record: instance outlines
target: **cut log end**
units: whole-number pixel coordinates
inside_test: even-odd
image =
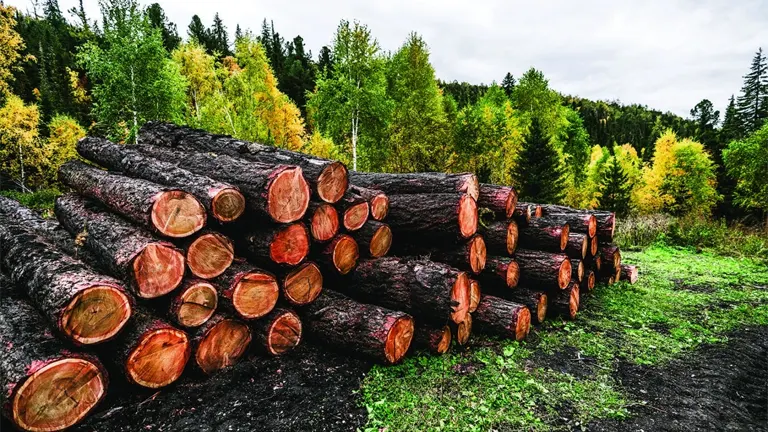
[[[517,223],[514,221],[510,221],[507,227],[506,248],[509,255],[513,255],[517,247],[519,235]]]
[[[590,214],[588,218],[587,229],[588,227],[588,236],[591,238],[596,236],[597,230],[597,219],[594,214]]]
[[[388,213],[389,209],[389,198],[384,194],[379,194],[373,198],[370,202],[371,217],[375,220],[379,221],[383,221],[386,217]]]
[[[177,380],[181,375],[190,356],[190,343],[187,334],[183,331],[171,328],[162,328],[144,334],[134,350],[129,354],[125,367],[130,380],[138,385],[149,388],[158,388],[166,386]]]
[[[186,257],[187,264],[191,272],[197,277],[204,279],[212,279],[222,274],[232,263],[234,259],[234,246],[231,240],[225,236],[218,233],[207,233],[200,236],[191,243],[187,250]]]
[[[221,222],[230,222],[239,218],[245,212],[245,198],[239,191],[233,188],[225,188],[218,192],[213,198],[211,204],[211,212],[214,217]]]
[[[596,256],[598,252],[598,250],[599,242],[597,237],[592,237],[590,240],[589,254],[592,256]]]
[[[523,306],[518,312],[517,322],[515,330],[515,337],[517,341],[523,340],[528,334],[530,329],[531,319],[531,314],[528,308]]]
[[[602,258],[599,256],[595,256],[594,261],[594,265],[597,272],[600,272],[602,268]]]
[[[356,265],[359,258],[359,252],[357,242],[351,237],[347,235],[342,235],[333,247],[332,260],[334,266],[341,275],[346,274],[353,270]]]
[[[359,230],[369,218],[370,206],[368,202],[361,202],[348,208],[343,215],[343,225],[346,230],[351,231]]]
[[[472,175],[465,179],[464,192],[470,196],[476,201],[479,199],[480,193],[480,184],[478,179],[476,175]]]
[[[115,336],[123,327],[129,319],[132,313],[132,308],[129,299],[124,292],[112,286],[102,285],[97,285],[86,289],[77,294],[66,307],[61,318],[61,329],[76,342],[85,345],[94,344],[108,340]]]
[[[291,303],[299,306],[311,303],[319,296],[323,288],[323,279],[321,271],[315,263],[307,262],[293,270],[286,276],[283,284],[284,294],[287,300]]]
[[[133,270],[138,296],[142,298],[155,298],[165,295],[177,288],[182,281],[185,270],[185,260],[184,255],[174,248],[165,244],[155,243],[147,246],[136,256],[133,262]]]
[[[481,296],[481,292],[480,283],[475,280],[470,280],[470,299],[468,311],[470,313],[474,312],[477,308],[480,302]]]
[[[396,363],[404,357],[410,346],[414,333],[414,320],[409,316],[400,316],[390,328],[386,338],[385,347],[385,358],[390,363]]]
[[[586,268],[584,263],[583,260],[575,260],[578,262],[577,267],[577,279],[580,283],[583,280],[585,273]],[[572,268],[573,266],[573,261],[572,263]]]
[[[287,310],[274,320],[268,331],[267,338],[267,349],[270,354],[275,355],[282,355],[296,347],[300,342],[302,334],[302,325],[301,321],[296,313]]]
[[[534,207],[533,211],[532,216],[536,218],[539,218],[543,216],[543,209],[541,205],[536,204]]]
[[[333,204],[337,202],[342,198],[348,187],[348,172],[346,167],[340,162],[332,162],[323,169],[317,181],[317,191],[319,198],[325,202]]]
[[[579,309],[580,303],[580,296],[579,292],[580,292],[578,284],[574,284],[573,288],[571,290],[569,298],[569,311],[571,320],[575,318]]]
[[[262,317],[269,313],[276,305],[279,295],[279,287],[277,281],[272,275],[265,273],[253,271],[243,275],[235,285],[232,294],[232,303],[236,311],[245,319],[254,319]]]
[[[621,264],[621,279],[627,281],[631,284],[635,284],[638,281],[639,277],[638,267],[633,265]]]
[[[572,271],[572,266],[569,259],[564,259],[559,269],[558,278],[558,284],[560,289],[566,289],[571,279]]]
[[[511,189],[507,196],[506,205],[506,215],[507,219],[511,219],[513,217],[517,204],[518,200],[518,196],[515,190]]]
[[[564,224],[561,230],[560,239],[560,250],[563,251],[566,249],[570,232],[570,228],[569,224]]]
[[[102,399],[106,391],[107,381],[103,371],[98,365],[88,360],[79,358],[66,358],[47,364],[28,378],[24,382],[14,393],[11,408],[14,423],[22,430],[31,431],[57,431],[66,429],[80,422]]]
[[[294,223],[280,230],[274,237],[269,247],[270,251],[270,258],[274,263],[288,265],[296,265],[303,261],[309,252],[310,240],[305,226],[301,223]]]
[[[538,323],[544,322],[547,313],[548,305],[548,297],[546,293],[541,293],[538,298],[538,301],[536,311],[536,318]]]
[[[581,258],[583,259],[587,257],[589,251],[590,241],[588,236],[582,236],[581,239],[582,244],[581,247]]]
[[[203,324],[209,320],[215,312],[218,301],[218,295],[216,289],[208,282],[201,281],[194,283],[181,294],[179,299],[180,303],[175,313],[176,320],[181,326],[188,327],[197,327]]]
[[[382,225],[375,232],[370,242],[369,251],[372,258],[379,258],[385,256],[389,251],[392,244],[392,233],[390,227],[387,225]]]
[[[458,221],[461,235],[465,238],[469,238],[475,234],[477,230],[478,218],[478,213],[476,201],[469,194],[465,194],[460,200],[459,205],[459,210]]]
[[[469,262],[471,270],[474,274],[478,274],[483,271],[486,265],[486,257],[487,255],[485,241],[481,235],[477,235],[470,240],[469,249]]]
[[[339,227],[339,218],[337,210],[330,204],[325,203],[319,206],[312,216],[310,223],[310,231],[313,239],[319,242],[325,242],[330,240],[338,233]]]
[[[596,284],[596,276],[595,272],[590,270],[588,273],[587,278],[587,285],[588,291],[592,291],[594,288]]]
[[[195,360],[197,364],[204,373],[211,374],[236,363],[245,352],[251,340],[251,333],[247,325],[239,321],[228,319],[224,319],[214,325],[205,335],[200,342],[195,355]]]
[[[458,344],[462,346],[468,342],[471,335],[473,322],[471,314],[467,314],[466,318],[461,322],[457,324],[456,329],[456,339]]]
[[[297,221],[303,217],[309,204],[310,194],[309,186],[304,178],[301,168],[294,167],[284,169],[277,174],[270,184],[267,199],[267,212],[274,221],[280,223],[289,223]]]
[[[520,276],[520,270],[519,265],[516,261],[512,260],[507,267],[506,272],[506,277],[505,275],[507,287],[511,288],[515,288],[519,284]]]
[[[154,202],[151,212],[151,220],[154,227],[158,232],[168,237],[175,238],[182,238],[187,237],[197,232],[205,226],[206,220],[206,213],[205,209],[199,201],[192,195],[182,191],[175,190],[161,192]]]
[[[460,272],[452,288],[451,295],[451,299],[455,305],[451,314],[451,320],[456,324],[463,322],[468,314],[470,299],[470,280],[468,276],[465,272]]]

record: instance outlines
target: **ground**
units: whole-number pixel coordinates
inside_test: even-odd
[[[623,283],[600,287],[583,298],[584,311],[571,323],[554,318],[532,332],[524,343],[476,336],[469,345],[441,357],[415,355],[390,368],[321,348],[317,341],[284,358],[244,362],[208,381],[191,375],[173,387],[156,392],[143,392],[121,386],[78,431],[239,431],[262,430],[287,431],[471,431],[556,430],[635,431],[765,430],[768,426],[768,267],[764,263],[654,246],[642,252],[624,253],[624,260],[641,266],[641,280],[636,286]]]

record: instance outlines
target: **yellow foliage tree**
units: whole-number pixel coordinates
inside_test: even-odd
[[[27,105],[17,96],[9,94],[4,105],[0,110],[0,170],[11,176],[19,185],[24,192],[28,191],[30,186],[39,185],[42,181],[43,168],[47,162],[46,153],[42,142],[39,138],[38,129],[40,114],[36,105]]]
[[[72,118],[65,115],[56,115],[48,124],[50,134],[45,144],[44,149],[47,161],[44,172],[44,180],[48,185],[55,181],[58,169],[66,161],[79,157],[76,150],[76,145],[79,140],[86,136],[86,131]]]
[[[310,154],[318,157],[327,159],[338,160],[347,164],[352,163],[347,153],[339,151],[339,147],[335,146],[332,140],[322,135],[319,131],[315,130],[303,146],[300,151],[304,153]]]
[[[13,18],[17,10],[11,6],[7,6],[0,2],[0,101],[10,92],[9,87],[9,83],[12,79],[12,74],[15,64],[20,56],[20,51],[25,47],[22,38],[14,29],[17,21]]]

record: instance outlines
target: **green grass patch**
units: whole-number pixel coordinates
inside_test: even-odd
[[[24,193],[16,191],[6,190],[0,191],[0,195],[9,198],[19,201],[23,205],[32,209],[45,212],[52,214],[55,200],[62,193],[56,189],[43,189],[38,191],[30,193]]]

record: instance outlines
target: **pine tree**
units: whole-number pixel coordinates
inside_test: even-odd
[[[610,160],[608,167],[603,176],[600,187],[601,196],[599,199],[599,208],[613,211],[620,215],[626,214],[629,210],[630,194],[629,180],[627,175],[614,155]]]
[[[206,28],[198,15],[193,15],[192,19],[188,27],[187,33],[190,39],[198,43],[199,45],[208,49],[210,45],[209,36]]]
[[[243,37],[243,33],[239,24],[237,24],[234,36],[235,40],[235,43],[237,43],[237,41]]]
[[[744,132],[748,134],[753,132],[759,129],[768,116],[768,66],[766,63],[766,58],[760,48],[753,59],[750,72],[744,76],[744,84],[742,88],[742,93],[737,100],[737,110]]]
[[[215,13],[213,24],[208,33],[211,45],[211,51],[217,53],[221,57],[231,56],[232,54],[230,49],[227,31],[218,13]]]
[[[724,145],[719,138],[716,127],[719,122],[720,112],[714,109],[712,102],[707,99],[703,99],[689,112],[695,124],[694,138],[701,143],[714,156],[716,163],[720,164],[720,154]]]
[[[163,44],[167,51],[171,52],[178,47],[181,42],[181,38],[178,34],[176,24],[169,21],[162,7],[157,3],[153,3],[148,7],[146,12],[152,27],[159,29],[161,32],[163,40]]]
[[[332,53],[330,48],[327,46],[323,46],[320,50],[317,63],[318,71],[321,73],[325,74],[329,77],[331,76],[333,67]]]
[[[540,203],[559,203],[565,194],[564,175],[564,170],[561,164],[560,156],[551,141],[546,135],[538,118],[533,116],[529,132],[515,165],[515,170],[513,177],[520,196],[522,200]]]
[[[729,103],[726,109],[724,118],[720,133],[720,138],[724,145],[726,145],[730,142],[742,136],[738,114],[736,108],[734,95],[730,97]]]
[[[516,84],[516,82],[512,74],[508,72],[505,76],[501,83],[501,86],[505,93],[506,93],[507,97],[511,97],[513,93],[514,88]]]

